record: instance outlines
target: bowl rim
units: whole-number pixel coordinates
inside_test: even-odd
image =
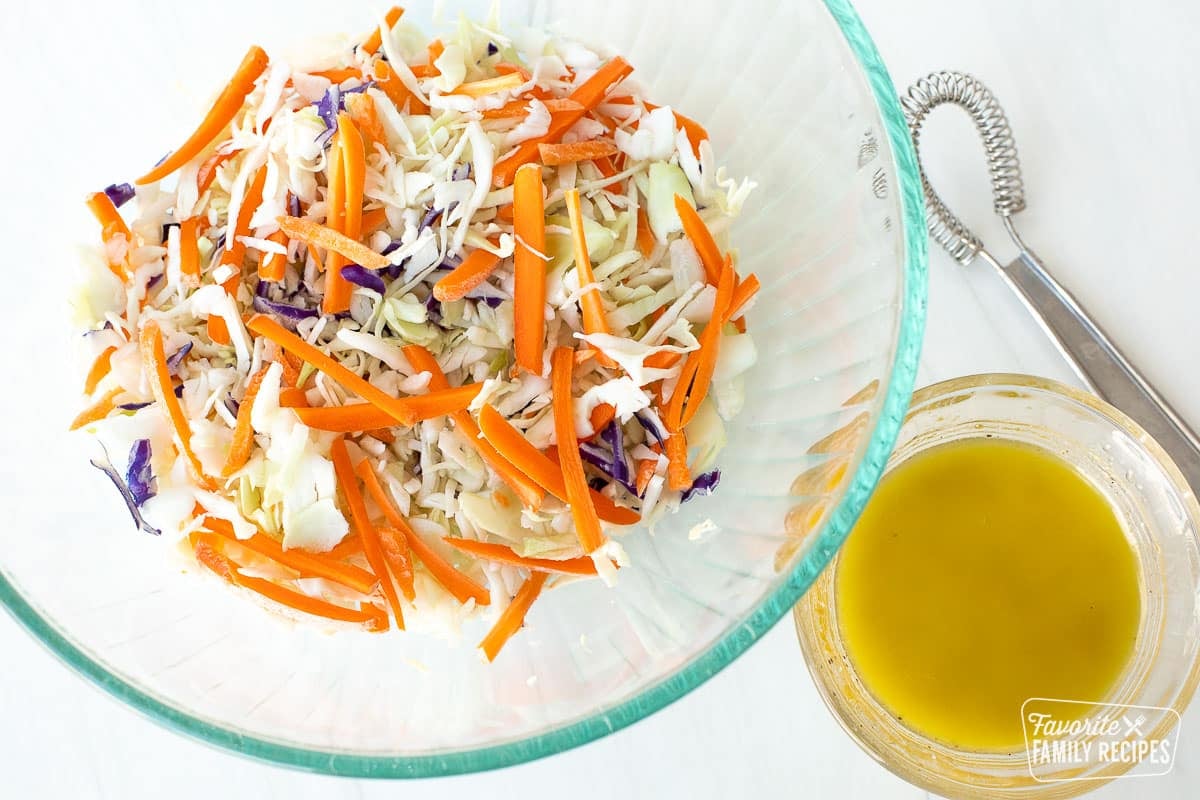
[[[842,497],[788,577],[739,624],[672,675],[668,675],[635,696],[564,727],[514,741],[472,749],[403,757],[362,755],[304,747],[249,736],[214,721],[194,716],[113,673],[75,644],[33,606],[0,569],[0,603],[39,642],[72,669],[115,698],[168,729],[250,758],[313,773],[362,778],[424,778],[484,771],[527,762],[586,744],[630,725],[683,697],[722,670],[777,623],[808,589],[842,544],[877,484],[897,438],[912,395],[925,324],[927,272],[927,237],[919,170],[899,98],[882,58],[849,0],[822,0],[866,77],[884,126],[895,164],[904,233],[904,278],[894,360],[878,418],[865,452]]]

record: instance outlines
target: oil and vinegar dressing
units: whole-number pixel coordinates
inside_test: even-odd
[[[868,690],[907,727],[953,746],[979,751],[1009,751],[1022,748],[1021,704],[1031,696],[1103,702],[1130,659],[1137,635],[1141,604],[1136,557],[1111,506],[1099,491],[1066,462],[1038,447],[990,438],[972,438],[935,446],[901,463],[885,476],[840,554],[835,575],[838,624],[850,658]]]

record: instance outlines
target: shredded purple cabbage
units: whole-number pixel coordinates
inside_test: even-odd
[[[150,402],[140,402],[136,403],[119,404],[117,408],[127,411],[136,411],[149,406],[153,404]]]
[[[418,233],[422,232],[433,225],[442,215],[447,209],[437,209],[431,208],[423,217],[420,223]],[[450,208],[454,207],[455,203],[451,203]]]
[[[665,447],[667,436],[660,423],[657,419],[657,415],[652,412],[636,412],[634,416],[641,425],[661,446]]]
[[[162,246],[166,246],[171,228],[179,228],[181,223],[175,222],[170,222],[162,225],[161,228],[161,242]]]
[[[140,508],[147,500],[155,495],[157,491],[156,481],[151,469],[151,447],[149,439],[140,439],[135,441],[130,451],[125,480],[136,506]]]
[[[588,487],[596,491],[601,491],[607,486],[607,482],[602,478],[595,476],[588,479]]]
[[[499,50],[498,46],[493,42],[489,41],[487,48],[487,55],[490,56],[497,54]]]
[[[289,215],[296,217],[301,217],[301,207],[299,199],[297,195],[289,193],[288,196],[288,207]]]
[[[430,292],[425,301],[425,306],[427,310],[427,315],[428,319],[436,324],[442,321],[441,302]]]
[[[169,374],[173,376],[178,374],[178,371],[183,361],[193,348],[193,342],[190,340],[173,353],[166,361]]]
[[[120,184],[111,184],[103,190],[115,207],[119,208],[135,197],[135,189],[130,183],[122,183]]]
[[[453,171],[451,177],[452,181],[459,181],[468,179],[471,175],[472,171],[472,166],[469,162],[458,165]]]
[[[177,398],[181,398],[183,394],[184,388],[183,382],[174,387],[174,393]]]
[[[601,433],[601,438],[609,447],[612,453],[613,471],[613,477],[631,490],[636,491],[636,487],[633,486],[630,467],[624,449],[622,428],[617,420],[613,419],[610,423]]]
[[[88,337],[106,330],[112,330],[113,328],[111,321],[107,321],[100,328],[90,329],[84,332],[81,336]]]
[[[147,293],[161,282],[165,276],[165,273],[158,273],[149,279],[146,285],[146,291]]]
[[[235,418],[238,414],[240,409],[240,403],[235,399],[231,393],[227,393],[227,394],[223,401],[224,405]]]
[[[598,445],[586,441],[579,444],[579,451],[582,460],[594,466],[603,473],[619,483],[632,493],[636,494],[636,487],[629,481],[627,464],[625,467],[625,478],[619,477],[621,468],[617,465],[611,453]]]
[[[300,307],[269,299],[270,282],[260,281],[256,287],[253,302],[253,306],[256,311],[277,316],[293,326],[298,321],[319,316],[319,310]]]
[[[161,530],[155,528],[148,523],[142,515],[138,503],[126,482],[111,464],[106,450],[104,453],[104,458],[90,460],[90,464],[105,474],[117,489],[121,495],[138,529],[146,533],[157,536],[161,534]]]
[[[375,291],[382,295],[386,290],[386,285],[382,278],[374,271],[356,264],[351,264],[341,268],[341,274],[344,279],[358,286]]]
[[[695,478],[691,487],[683,492],[680,502],[686,502],[694,496],[704,496],[711,495],[715,490],[721,479],[721,474],[719,469],[715,469],[709,472],[701,474]]]
[[[371,81],[366,81],[358,86],[343,90],[336,83],[330,86],[320,100],[315,103],[318,115],[325,124],[325,130],[317,136],[316,141],[322,147],[327,147],[337,130],[337,115],[339,111],[344,110],[345,95],[353,93],[362,93],[375,84]]]

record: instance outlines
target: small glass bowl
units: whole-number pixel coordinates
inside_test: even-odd
[[[1177,722],[1200,680],[1200,548],[1200,506],[1186,481],[1161,447],[1130,418],[1097,398],[1057,382],[1016,374],[986,374],[953,379],[917,391],[887,469],[926,449],[951,441],[988,436],[1036,445],[1066,460],[1107,497],[1122,523],[1138,560],[1142,609],[1134,655],[1104,703],[1161,707],[1162,711],[1140,710],[1148,716],[1141,728],[1145,740],[1162,739]],[[842,726],[861,747],[893,773],[934,793],[953,798],[1066,798],[1089,791],[1127,771],[1133,765],[1111,763],[1066,767],[1050,765],[1031,767],[1026,752],[990,753],[958,750],[905,727],[871,695],[855,671],[840,634],[835,599],[836,559],[793,611],[804,656],[820,693]],[[1066,741],[1087,739],[1085,732]]]

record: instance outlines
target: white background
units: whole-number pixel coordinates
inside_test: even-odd
[[[1200,28],[1200,5],[1166,0],[1138,3],[959,0],[955,2],[860,0],[858,7],[901,89],[931,69],[969,70],[991,86],[1009,114],[1025,166],[1029,208],[1017,222],[1026,239],[1187,418],[1200,425],[1199,319],[1200,274],[1195,254],[1200,115],[1194,51]],[[788,618],[725,672],[658,715],[582,749],[501,772],[403,784],[330,779],[255,764],[168,733],[86,685],[39,647],[6,616],[0,617],[0,796],[15,798],[321,798],[327,800],[381,797],[668,798],[921,798],[925,796],[873,763],[840,731],[812,688]],[[965,270],[939,252],[931,253],[929,326],[920,383],[980,371],[1011,370],[1069,379],[1069,373],[1002,285],[982,264]],[[52,103],[55,81],[88,81],[111,75],[105,64],[88,63],[75,44],[88,36],[99,15],[136,24],[134,4],[107,2],[84,11],[42,1],[0,18],[0,66],[17,95]],[[1006,261],[1012,251],[991,214],[981,151],[964,116],[944,110],[931,123],[925,145],[930,173],[952,206],[977,227],[994,253]],[[1096,793],[1098,799],[1200,797],[1200,706],[1184,717],[1178,763],[1171,776],[1118,781]],[[7,135],[18,185],[37,168],[17,146],[27,135],[71,137],[72,131],[37,131],[37,103],[10,102]],[[12,222],[34,212],[9,199],[5,220]],[[220,37],[221,19],[212,30],[188,35]],[[39,84],[47,69],[55,80]]]

